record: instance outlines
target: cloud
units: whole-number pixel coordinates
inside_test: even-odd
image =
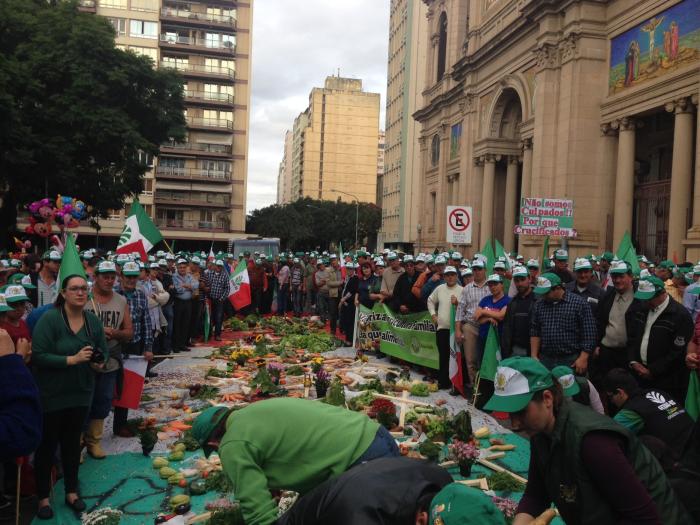
[[[364,91],[381,93],[381,108],[380,125],[383,129],[386,90],[389,7],[389,0],[305,0],[298,2],[287,0],[257,0],[253,10],[252,91],[247,194],[247,212],[275,203],[279,163],[283,154],[285,130],[292,128],[294,118],[308,106],[308,97],[312,87],[322,87],[326,76],[336,74],[339,67],[341,76],[363,79]]]

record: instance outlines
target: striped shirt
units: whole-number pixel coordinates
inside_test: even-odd
[[[473,281],[463,288],[456,311],[455,322],[466,322],[478,328],[478,324],[474,319],[475,311],[482,299],[491,293],[485,282],[480,286]]]

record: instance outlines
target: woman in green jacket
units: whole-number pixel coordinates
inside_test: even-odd
[[[42,439],[35,456],[36,479],[39,508],[37,515],[40,519],[50,519],[54,516],[49,502],[51,468],[56,449],[60,444],[64,475],[66,504],[77,512],[83,512],[86,506],[77,493],[80,452],[80,434],[91,403],[94,385],[94,372],[91,366],[103,366],[107,347],[102,324],[95,315],[83,310],[88,298],[88,286],[85,277],[73,275],[64,279],[54,308],[44,314],[36,325],[33,335],[33,359],[35,378],[39,389],[43,412],[43,426]]]

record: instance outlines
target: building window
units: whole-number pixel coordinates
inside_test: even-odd
[[[447,17],[445,12],[442,12],[438,22],[439,30],[438,50],[437,61],[437,81],[439,82],[443,78],[445,70],[446,64],[447,30]]]
[[[150,48],[135,46],[129,46],[129,50],[138,55],[146,56],[152,59],[155,64],[158,59],[158,48]]]
[[[462,126],[462,122],[455,124],[451,127],[450,146],[450,160],[454,160],[459,156],[461,144]]]
[[[153,155],[143,151],[139,151],[137,155],[138,162],[141,164],[150,167],[154,166],[153,165]]]
[[[130,20],[130,35],[133,37],[155,39],[157,39],[158,35],[158,23],[140,20]]]
[[[157,12],[159,8],[159,0],[131,0],[131,9],[135,11],[140,11]]]
[[[205,37],[205,41],[206,47],[213,48],[235,48],[235,36],[231,35],[216,33],[206,33]]]
[[[99,0],[100,7],[105,8],[123,9],[127,9],[127,0]]]
[[[437,209],[436,192],[432,192],[430,193],[431,211],[431,223],[433,227],[435,226],[437,213]]]
[[[114,29],[117,36],[126,36],[126,19],[122,18],[118,18],[108,17],[107,19],[112,25]]]
[[[438,164],[440,155],[440,139],[437,134],[433,136],[431,143],[431,166],[435,168]]]

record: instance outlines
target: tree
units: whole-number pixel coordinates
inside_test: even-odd
[[[0,186],[5,186],[6,192],[1,223],[10,229],[14,228],[17,204],[22,205],[42,197],[66,194],[80,199],[93,207],[93,214],[105,216],[110,209],[122,209],[125,198],[143,190],[143,174],[148,169],[145,159],[158,153],[160,144],[171,138],[183,138],[185,129],[182,79],[175,71],[154,69],[151,59],[115,48],[113,27],[105,18],[78,11],[75,0],[50,4],[43,0],[1,0],[0,5]]]
[[[272,237],[279,237],[281,246],[288,249],[307,250],[317,248],[326,249],[332,244],[342,243],[343,247],[348,248],[354,246],[356,208],[356,204],[338,201],[316,200],[304,198],[285,205],[273,205],[253,211],[247,216],[246,233]],[[358,239],[361,244],[366,237],[371,247],[376,241],[376,236],[381,224],[381,209],[375,205],[370,203],[359,203]]]

